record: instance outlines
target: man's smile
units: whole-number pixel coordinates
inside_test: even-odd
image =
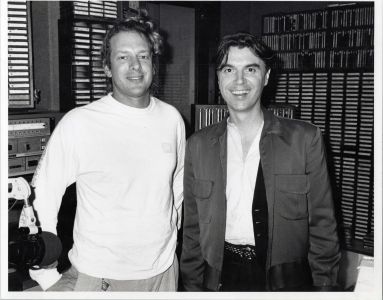
[[[144,75],[133,75],[125,77],[129,80],[138,81],[143,79],[144,77]]]
[[[246,95],[251,91],[247,89],[245,90],[232,90],[231,93],[235,95],[241,96],[242,95]]]

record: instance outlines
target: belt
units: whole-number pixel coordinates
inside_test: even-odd
[[[225,254],[232,257],[232,258],[236,258],[243,261],[252,261],[256,259],[256,247],[252,245],[237,245],[226,242],[225,242],[224,246],[225,252]]]

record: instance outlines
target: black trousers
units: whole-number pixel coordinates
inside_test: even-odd
[[[224,255],[222,274],[221,281],[222,284],[221,291],[227,291],[225,292],[236,291],[265,291],[266,281],[266,277],[264,268],[260,266],[256,259],[248,260],[239,257],[225,250]]]

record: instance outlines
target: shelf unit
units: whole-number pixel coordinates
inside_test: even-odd
[[[104,72],[101,57],[101,51],[103,40],[107,31],[117,19],[120,14],[121,9],[118,1],[92,1],[70,2],[64,1],[60,3],[59,38],[60,51],[59,55],[60,69],[60,110],[67,111],[75,107],[88,104],[106,95],[108,91],[108,80]]]
[[[328,160],[334,193],[341,239],[344,248],[360,253],[373,255],[374,212],[373,203],[373,171],[374,167],[373,146],[374,75],[374,2],[364,2],[331,6],[325,9],[267,15],[263,17],[262,39],[276,52],[276,60],[274,67],[277,73],[275,77],[275,94],[269,99],[270,103],[291,104],[297,107],[299,118],[313,123],[321,127],[327,147]]]
[[[33,67],[33,60],[31,30],[31,10],[29,1],[8,1],[8,85],[8,105],[9,109],[25,109],[34,107],[34,90]]]
[[[35,89],[33,55],[32,22],[32,5],[31,1],[18,0],[8,1],[7,9],[8,13],[8,104],[9,111],[8,120],[8,177],[23,176],[29,181],[33,175],[52,131],[55,125],[61,117],[59,112],[38,111],[35,105],[39,97],[38,93]]]

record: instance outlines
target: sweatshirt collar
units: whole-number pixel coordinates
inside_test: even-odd
[[[122,103],[115,99],[112,95],[110,92],[107,96],[107,101],[117,109],[123,112],[134,114],[146,114],[154,109],[155,103],[154,97],[150,96],[150,101],[148,106],[144,108],[138,108],[126,105]]]

